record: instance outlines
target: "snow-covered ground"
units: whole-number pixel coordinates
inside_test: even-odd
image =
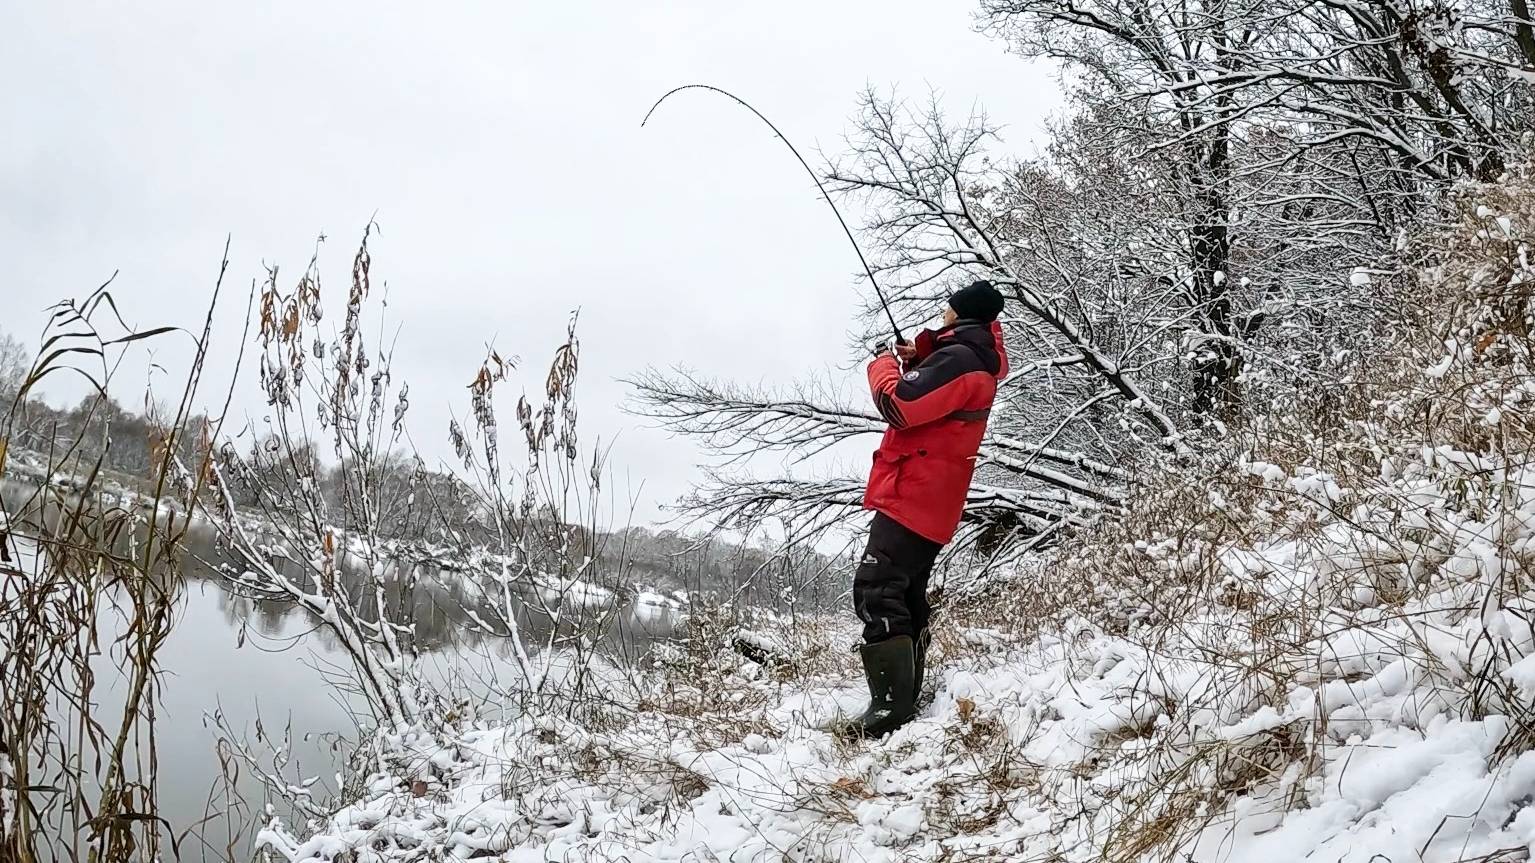
[[[371,773],[333,817],[301,826],[272,821],[258,844],[279,859],[381,861],[494,857],[510,860],[865,861],[929,860],[1456,863],[1528,860],[1535,849],[1535,430],[1535,341],[1529,336],[1535,270],[1523,232],[1535,221],[1535,194],[1512,200],[1493,189],[1497,210],[1470,209],[1439,264],[1424,273],[1424,301],[1445,304],[1388,353],[1365,358],[1333,387],[1206,444],[1138,488],[1124,513],[1014,571],[971,574],[972,595],[950,597],[936,630],[932,698],[918,719],[882,741],[842,742],[817,729],[863,704],[863,686],[851,655],[851,618],[741,633],[709,626],[697,609],[691,641],[629,672],[606,667],[575,696],[533,702],[508,726],[447,722],[379,735]],[[772,658],[768,668],[742,659],[740,643]]]
[[[1265,540],[1193,556],[1220,562],[1219,597],[1170,629],[1110,634],[1080,618],[1020,643],[997,631],[953,627],[939,640],[937,691],[921,718],[883,741],[845,744],[817,729],[830,717],[862,707],[862,682],[833,674],[781,680],[725,649],[680,680],[676,667],[642,680],[642,706],[584,723],[533,715],[507,727],[387,737],[391,751],[363,797],[302,840],[275,823],[262,840],[287,860],[333,859],[349,850],[360,860],[500,854],[511,860],[652,860],[1160,859],[1175,846],[1194,861],[1522,860],[1535,841],[1535,756],[1527,752],[1535,681],[1534,604],[1499,587],[1535,553],[1535,468],[1487,464],[1445,450],[1426,450],[1414,465],[1387,461],[1374,488],[1353,490],[1317,470],[1242,462],[1258,500],[1293,502]],[[1165,539],[1134,544],[1123,552],[1176,578],[1194,551]],[[1478,500],[1468,481],[1497,495]]]

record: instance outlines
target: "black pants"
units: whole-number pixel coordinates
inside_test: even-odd
[[[865,643],[873,643],[901,635],[915,636],[927,626],[931,610],[926,599],[928,581],[941,545],[919,535],[882,513],[875,513],[864,555],[855,575],[853,591],[855,610],[864,624]]]

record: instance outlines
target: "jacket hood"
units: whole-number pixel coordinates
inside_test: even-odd
[[[1008,362],[1000,322],[995,321],[988,323],[970,320],[961,320],[934,333],[934,340],[939,345],[956,343],[962,344],[974,351],[985,369],[1000,381],[1008,374]]]

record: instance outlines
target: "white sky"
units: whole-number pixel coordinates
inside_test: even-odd
[[[247,289],[266,261],[282,265],[290,288],[323,231],[322,272],[332,293],[344,291],[356,240],[371,214],[383,228],[373,244],[375,280],[389,282],[390,315],[402,328],[395,372],[412,382],[412,434],[429,457],[445,457],[447,416],[467,406],[465,389],[489,342],[541,373],[573,307],[582,307],[581,407],[586,439],[618,437],[613,464],[620,485],[639,495],[637,521],[651,521],[697,477],[703,452],[621,413],[622,377],[648,364],[689,366],[719,377],[776,384],[826,371],[854,382],[846,344],[858,262],[810,180],[760,122],[720,96],[692,93],[673,98],[643,132],[638,123],[654,98],[681,82],[713,82],[756,104],[815,162],[814,149],[839,153],[857,92],[868,83],[919,99],[935,88],[955,114],[980,104],[1005,130],[1008,152],[1028,154],[1059,97],[1051,71],[1006,54],[1002,45],[972,32],[973,3],[918,0],[752,3],[370,3],[316,2],[9,3],[0,10],[0,106],[8,133],[0,137],[0,325],[33,345],[49,302],[83,295],[118,269],[115,294],[134,324],[198,326],[226,236],[232,236],[231,281],[212,380],[230,369]],[[114,395],[136,408],[148,373],[142,358],[118,380]],[[252,376],[237,389],[242,413],[263,414]],[[164,343],[154,358],[173,371],[185,357]]]

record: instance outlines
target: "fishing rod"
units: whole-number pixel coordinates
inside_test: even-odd
[[[823,198],[833,211],[850,243],[855,250],[893,329],[898,344],[905,344],[905,339],[888,302],[858,244],[842,215],[828,194],[820,178],[786,136],[766,117],[754,107],[739,97],[721,88],[707,84],[689,84],[676,87],[659,98],[649,110],[641,124],[643,128],[663,102],[673,95],[684,90],[699,89],[715,92],[729,98],[753,113],[769,127],[778,139],[782,141],[811,176]]]

